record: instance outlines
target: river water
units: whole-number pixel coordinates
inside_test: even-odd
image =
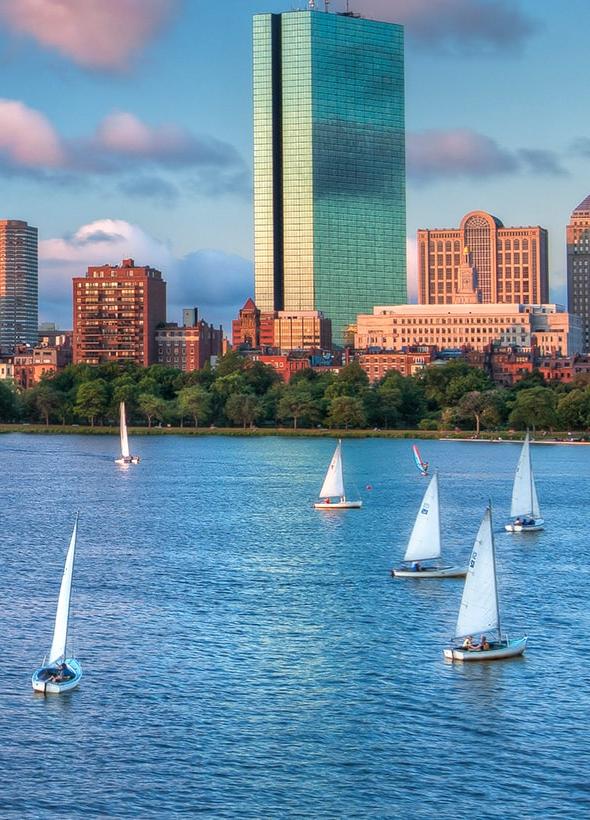
[[[122,469],[113,463],[118,441],[110,437],[9,435],[0,436],[1,556],[0,779],[3,817],[171,817],[195,814],[213,818],[354,817],[447,818],[586,817],[590,816],[589,655],[590,576],[587,496],[590,479],[590,449],[582,446],[534,446],[532,450],[545,532],[514,536],[503,532],[519,448],[511,444],[423,442],[422,455],[440,470],[443,536],[447,558],[466,561],[488,497],[492,498],[504,625],[510,636],[530,635],[526,657],[517,661],[467,665],[444,663],[441,651],[453,631],[462,590],[462,581],[394,581],[388,572],[402,555],[426,483],[413,466],[409,441],[367,439],[344,441],[345,472],[352,497],[357,490],[365,504],[361,511],[322,513],[311,509],[335,444],[329,439],[142,437],[133,442],[142,464]],[[74,514],[81,509],[74,588],[72,640],[85,673],[79,689],[67,695],[45,698],[31,691],[30,676],[49,648],[59,584]]]

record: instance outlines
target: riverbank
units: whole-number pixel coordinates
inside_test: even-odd
[[[323,428],[300,429],[286,428],[241,428],[203,427],[129,427],[129,434],[135,436],[164,436],[168,435],[201,436],[263,437],[272,436],[295,437],[346,438],[354,439],[369,438],[412,439],[499,443],[523,440],[525,432],[487,431],[476,438],[463,431],[456,432],[446,431],[359,429],[340,430]],[[23,424],[0,424],[0,434],[17,433],[45,435],[119,435],[119,428],[114,426],[56,425]],[[590,442],[583,440],[590,437],[587,433],[558,432],[544,435],[540,434],[536,437],[536,443],[569,444],[585,444]]]

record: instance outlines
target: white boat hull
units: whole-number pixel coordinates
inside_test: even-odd
[[[402,578],[411,578],[416,580],[434,578],[461,577],[465,577],[467,573],[467,569],[459,566],[450,566],[446,567],[437,567],[425,568],[418,570],[413,570],[409,568],[401,567],[392,570],[392,576]]]
[[[504,642],[502,646],[483,651],[481,650],[470,650],[459,648],[445,648],[444,653],[445,659],[453,661],[470,662],[489,661],[507,659],[519,656],[523,654],[525,650],[527,642],[527,637],[523,638]]]
[[[140,462],[139,456],[131,456],[127,458],[123,457],[115,458],[115,463],[120,465],[137,464]]]
[[[74,659],[66,659],[65,663],[73,676],[63,681],[58,681],[50,680],[51,669],[55,667],[42,667],[34,672],[32,679],[32,686],[35,691],[45,694],[60,694],[72,690],[78,686],[82,676],[82,671],[80,663]]]
[[[528,525],[524,524],[516,524],[515,522],[505,525],[505,530],[512,533],[531,532],[535,532],[540,531],[544,529],[544,519],[535,519],[533,524]]]
[[[329,510],[350,509],[360,509],[362,506],[362,501],[352,501],[342,500],[344,501],[332,502],[317,502],[313,505],[315,509]]]

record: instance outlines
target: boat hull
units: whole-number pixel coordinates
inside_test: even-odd
[[[392,576],[402,578],[410,578],[418,580],[423,579],[457,577],[465,577],[467,573],[467,569],[459,566],[449,566],[447,567],[436,567],[422,569],[417,571],[402,567],[398,568],[392,570]]]
[[[120,457],[115,459],[115,463],[119,465],[138,464],[141,459],[137,456],[132,456],[128,458]]]
[[[340,501],[338,502],[329,503],[325,502],[317,502],[314,504],[314,508],[323,510],[346,509],[360,509],[362,506],[362,501]]]
[[[45,694],[61,694],[72,690],[78,686],[82,676],[82,671],[80,663],[74,659],[66,659],[65,663],[73,676],[63,681],[54,681],[49,679],[52,667],[42,667],[34,672],[32,678],[32,686],[35,691]]]
[[[516,524],[515,522],[505,525],[505,530],[512,533],[531,532],[536,532],[540,531],[544,529],[544,519],[535,519],[534,524],[527,525],[521,524]]]
[[[445,659],[453,661],[470,662],[478,662],[508,659],[522,655],[526,649],[527,637],[505,642],[503,646],[484,651],[476,650],[468,650],[460,648],[445,648],[444,653]]]

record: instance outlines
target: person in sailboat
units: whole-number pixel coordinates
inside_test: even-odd
[[[414,572],[418,572],[422,570],[422,569],[421,565],[419,561],[413,561],[411,565],[411,570]]]
[[[472,650],[474,647],[473,640],[473,636],[469,635],[464,640],[462,646],[463,649]]]
[[[486,651],[492,649],[486,635],[482,634],[480,639],[480,643],[471,647],[472,650]]]

